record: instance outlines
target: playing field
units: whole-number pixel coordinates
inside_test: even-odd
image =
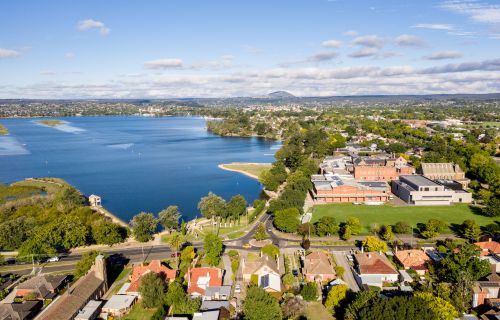
[[[368,232],[371,224],[376,223],[380,225],[392,225],[399,221],[404,221],[416,228],[417,223],[424,223],[430,219],[439,219],[450,224],[460,224],[467,219],[473,219],[480,225],[485,225],[500,220],[499,218],[491,218],[476,214],[470,206],[466,204],[458,204],[450,206],[400,206],[396,207],[391,205],[372,206],[364,205],[342,204],[330,204],[326,205],[319,205],[315,206],[312,221],[314,222],[325,216],[330,216],[335,217],[338,222],[345,221],[346,218],[351,216],[359,218],[364,228],[364,232]]]

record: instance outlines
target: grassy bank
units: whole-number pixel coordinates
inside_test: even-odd
[[[0,136],[5,135],[6,135],[10,132],[8,130],[4,125],[0,124]]]
[[[383,225],[392,225],[399,221],[404,221],[416,228],[417,223],[424,223],[431,219],[438,219],[446,222],[449,224],[461,224],[464,220],[469,219],[475,220],[480,225],[485,225],[500,220],[480,215],[475,213],[473,208],[466,204],[459,204],[448,206],[409,206],[397,207],[389,205],[374,206],[346,204],[330,204],[326,205],[316,205],[312,221],[314,222],[325,216],[330,216],[335,217],[338,222],[344,221],[347,217],[351,216],[359,218],[363,226],[363,232],[369,232],[369,228],[371,224],[376,223]]]
[[[43,125],[49,126],[50,127],[54,127],[63,124],[63,121],[59,120],[38,120],[37,122]]]
[[[230,171],[238,172],[246,175],[255,179],[257,179],[263,171],[271,169],[271,164],[267,163],[231,163],[229,164],[223,164],[219,165],[219,168]]]

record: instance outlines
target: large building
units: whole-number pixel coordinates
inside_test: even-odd
[[[353,177],[328,174],[323,175],[313,175],[311,179],[313,186],[311,193],[314,200],[320,203],[345,203],[354,202],[377,203],[385,202],[389,199],[390,191],[390,187],[386,182],[380,181],[357,181],[352,178]]]
[[[465,178],[465,174],[458,164],[450,163],[422,163],[421,166],[422,175],[432,180],[439,180],[437,179],[446,180],[452,180],[456,181],[460,183],[464,189],[467,189],[470,181],[469,179]]]
[[[472,195],[464,190],[453,190],[440,183],[433,181],[421,175],[409,175],[407,176],[400,176],[399,179],[392,182],[392,193],[409,204],[418,205],[449,205],[452,203],[470,203],[472,200]]]
[[[353,172],[355,180],[386,181],[397,180],[400,175],[407,175],[414,174],[415,172],[414,168],[408,165],[407,160],[400,156],[396,158],[372,157],[357,158],[353,160]]]

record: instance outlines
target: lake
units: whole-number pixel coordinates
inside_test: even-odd
[[[0,136],[0,183],[10,183],[30,177],[56,177],[64,179],[87,195],[96,194],[102,197],[103,206],[116,215],[126,221],[141,211],[157,213],[169,205],[178,205],[186,221],[200,214],[196,206],[200,198],[211,191],[229,200],[232,195],[242,194],[249,203],[258,198],[262,188],[259,182],[240,174],[219,169],[217,164],[233,162],[272,162],[279,142],[255,138],[220,137],[207,132],[204,119],[196,117],[169,117],[157,118],[122,116],[104,117],[83,117],[57,118],[67,123],[56,127],[42,126],[34,119],[0,119],[1,123],[9,129],[9,136]]]

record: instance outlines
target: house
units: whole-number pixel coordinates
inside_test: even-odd
[[[318,251],[308,254],[304,259],[304,266],[303,270],[304,276],[307,281],[316,281],[321,282],[328,281],[332,280],[336,278],[336,274],[333,270],[332,262],[329,256],[322,252]]]
[[[462,184],[463,188],[467,190],[470,179],[465,178],[465,174],[458,164],[450,163],[421,163],[421,169],[422,175],[432,180],[440,179],[449,180],[453,180],[457,181]]]
[[[281,280],[280,275],[279,268],[275,260],[266,255],[262,255],[255,260],[243,259],[242,262],[242,272],[243,280],[247,282],[251,282],[254,276],[257,283],[255,283],[265,290],[269,292],[281,292]]]
[[[481,256],[478,258],[481,260],[486,260],[489,262],[491,269],[492,272],[495,273],[500,273],[500,254],[493,254],[495,255]]]
[[[187,271],[187,276],[188,287],[187,291],[189,295],[197,297],[202,296],[206,293],[206,289],[210,287],[220,287],[222,284],[223,274],[223,270],[218,268],[208,267],[203,267],[199,268],[193,268]]]
[[[481,251],[479,256],[486,256],[496,254],[500,254],[500,243],[496,242],[490,238],[487,240],[489,241],[477,242],[474,244],[479,247]]]
[[[61,288],[63,288],[67,281],[67,275],[38,275],[33,277],[18,285],[16,289],[16,296],[20,297],[24,297],[29,295],[33,295],[40,299],[53,299],[57,294]]]
[[[313,185],[311,194],[315,202],[324,203],[330,203],[367,202],[384,202],[388,200],[390,188],[386,182],[380,181],[355,181],[352,177],[328,174],[322,175],[314,175],[310,178]]]
[[[176,271],[169,268],[162,264],[160,260],[153,260],[147,265],[142,264],[140,265],[134,266],[130,280],[130,284],[126,290],[125,289],[126,294],[139,296],[140,281],[143,275],[152,272],[157,274],[163,279],[167,282],[171,282],[175,280],[176,275]]]
[[[229,300],[229,298],[231,294],[231,286],[219,286],[217,287],[209,287],[206,289],[204,294],[202,298],[203,301],[222,301]]]
[[[89,202],[90,206],[94,206],[99,207],[101,206],[101,197],[93,194],[89,196]]]
[[[426,263],[431,260],[429,256],[422,250],[413,249],[411,250],[398,250],[395,255],[398,261],[403,265],[404,269],[410,269],[415,270],[419,274],[423,275],[427,270]]]
[[[214,310],[219,310],[222,308],[226,308],[224,309],[228,310],[230,309],[230,305],[229,301],[212,301],[204,300],[206,301],[202,301],[200,308],[201,311]]]
[[[85,306],[78,314],[75,318],[74,320],[93,320],[97,318],[99,316],[101,308],[100,308],[102,303],[101,301],[91,300]]]
[[[137,297],[130,295],[113,295],[104,305],[102,309],[102,313],[107,313],[113,316],[118,317],[128,314],[130,310],[136,301]]]
[[[480,281],[476,282],[473,288],[472,306],[475,308],[480,305],[484,304],[486,299],[493,299],[500,298],[500,277],[495,274],[491,274],[487,279],[487,281]]]
[[[37,320],[68,320],[73,319],[86,304],[91,300],[99,300],[107,290],[108,286],[106,271],[106,262],[104,256],[100,255],[97,256],[94,264],[88,272],[74,283],[65,293],[55,300],[46,308],[42,314],[37,317]]]
[[[220,310],[210,310],[212,311],[195,312],[193,315],[192,320],[219,320]]]
[[[472,200],[472,195],[464,190],[455,190],[447,188],[447,187],[421,175],[405,175],[399,177],[399,180],[394,180],[392,183],[392,193],[409,204],[418,205],[449,205],[452,203],[470,203]]]
[[[355,274],[356,278],[362,285],[382,287],[384,282],[396,282],[399,278],[399,273],[384,254],[371,252],[367,253],[363,253],[354,255],[356,264],[357,274]]]
[[[37,300],[33,301],[24,301],[21,303],[0,303],[0,319],[5,320],[29,320],[34,319],[36,315],[41,309],[43,304],[41,300]]]

